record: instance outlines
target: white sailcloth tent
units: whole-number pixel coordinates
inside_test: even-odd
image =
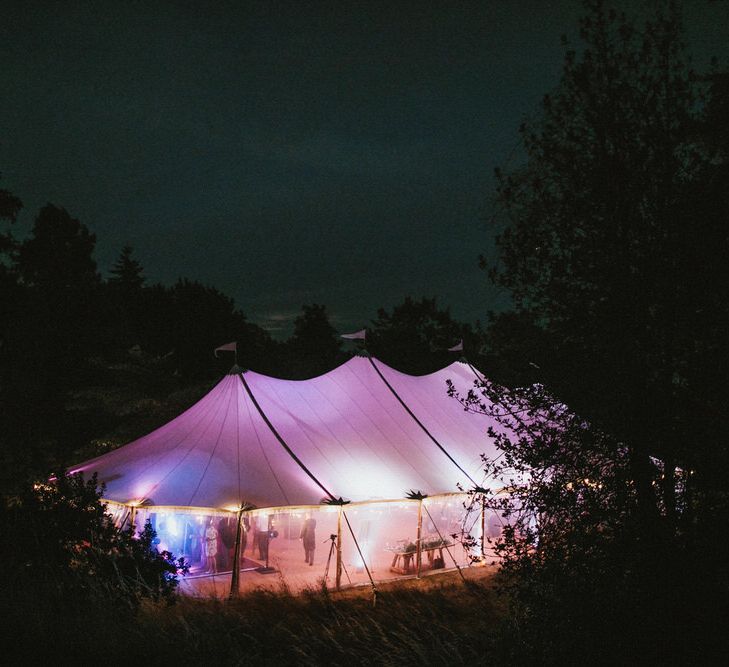
[[[96,473],[105,486],[105,498],[118,515],[151,519],[165,547],[187,557],[200,573],[236,569],[234,559],[261,564],[274,551],[280,551],[278,566],[283,571],[288,551],[293,559],[304,521],[314,518],[321,535],[342,510],[336,501],[345,501],[351,529],[352,568],[407,573],[415,561],[404,557],[415,540],[419,573],[427,531],[433,544],[453,541],[445,535],[457,525],[451,514],[459,515],[463,533],[464,498],[457,495],[462,489],[489,485],[483,476],[481,455],[495,455],[486,429],[494,425],[488,417],[468,412],[446,392],[448,379],[464,394],[478,378],[469,363],[456,362],[427,376],[408,376],[367,355],[357,356],[324,375],[301,381],[279,379],[235,368],[206,395],[178,417],[148,435],[76,467],[72,472]],[[244,550],[220,561],[227,547],[222,538],[237,515],[242,523],[242,540],[252,544],[250,559]],[[428,496],[426,511],[430,517],[422,529],[421,501],[406,498],[410,489]],[[329,529],[340,536],[337,543],[342,568],[346,568],[341,524]],[[256,534],[266,532],[266,548],[255,553]],[[291,562],[290,572],[302,569]],[[458,556],[465,565],[467,552]],[[273,534],[281,539],[268,544]],[[441,527],[429,508],[438,514]],[[445,566],[434,557],[435,566]]]

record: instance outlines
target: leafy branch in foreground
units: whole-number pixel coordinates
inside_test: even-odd
[[[674,518],[668,518],[661,491],[662,463],[653,460],[651,485],[656,518],[648,531],[640,508],[630,458],[624,443],[589,423],[557,400],[541,385],[511,389],[483,380],[462,397],[450,383],[448,392],[468,410],[488,415],[494,422],[489,432],[499,454],[493,458],[483,457],[485,472],[502,488],[497,492],[479,488],[469,493],[502,520],[502,534],[486,540],[502,566],[498,589],[510,600],[512,649],[514,658],[542,660],[582,659],[595,650],[596,643],[621,639],[605,650],[617,659],[627,651],[637,651],[658,658],[671,651],[686,651],[698,641],[704,651],[711,651],[720,635],[712,634],[706,617],[714,605],[726,606],[712,576],[712,557],[691,539],[691,531],[673,531]],[[693,521],[690,471],[676,471],[676,509],[680,526]]]
[[[187,573],[188,567],[182,558],[176,559],[167,551],[159,552],[154,545],[156,534],[149,522],[136,536],[131,528],[118,528],[101,500],[103,489],[98,489],[96,477],[86,480],[80,475],[61,475],[52,483],[38,483],[16,496],[5,498],[0,514],[4,534],[12,537],[12,546],[3,556],[2,577],[7,585],[6,590],[13,589],[20,592],[40,588],[50,597],[71,596],[88,600],[99,595],[133,608],[143,597],[171,600],[178,583],[177,573]]]

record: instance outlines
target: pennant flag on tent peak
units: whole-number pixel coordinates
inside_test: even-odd
[[[223,351],[227,351],[237,353],[237,342],[233,342],[220,346],[213,351],[216,358],[218,356],[218,352]]]
[[[452,352],[462,352],[463,350],[463,339],[461,339],[457,344],[447,350],[447,351]]]
[[[351,333],[347,334],[341,334],[340,338],[351,340],[366,340],[366,329],[363,329],[356,332]]]

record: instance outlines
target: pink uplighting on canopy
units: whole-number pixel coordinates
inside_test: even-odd
[[[476,379],[469,365],[457,362],[426,376],[409,376],[374,360],[356,356],[327,374],[302,381],[277,379],[249,371],[244,376],[262,411],[298,459],[331,494],[352,501],[402,498],[410,488],[428,494],[447,493],[474,486],[471,478],[484,486],[480,454],[495,454],[486,429],[493,424],[486,416],[466,412],[456,400],[447,396],[447,378],[464,394]],[[147,504],[173,506],[217,508],[238,507],[245,503],[260,507],[319,504],[325,493],[276,438],[250,398],[238,374],[226,375],[208,394],[181,415],[151,433],[120,448],[75,467],[74,472],[95,473],[106,486],[104,498],[124,503],[143,497]],[[374,368],[373,363],[414,415],[447,452],[447,456],[400,403]]]

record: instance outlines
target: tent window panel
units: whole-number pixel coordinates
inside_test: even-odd
[[[337,533],[337,513],[334,508],[324,507],[280,509],[269,513],[263,511],[252,514],[250,518],[250,535],[245,553],[246,558],[260,565],[267,565],[276,572],[265,576],[257,572],[243,572],[243,587],[275,583],[282,577],[285,583],[295,589],[316,585],[324,575],[331,542],[329,538]],[[334,553],[329,568],[329,585],[334,586],[336,557]]]
[[[442,566],[446,568],[454,568],[454,560],[461,567],[468,566],[471,562],[469,555],[478,555],[479,549],[467,549],[467,535],[480,537],[480,504],[472,504],[469,498],[465,495],[437,496],[426,500],[427,511],[423,517],[423,548],[435,550],[443,562]]]
[[[170,551],[176,558],[183,557],[190,566],[190,576],[222,573],[231,571],[236,529],[236,516],[232,514],[207,514],[140,508],[137,512],[136,526],[138,532],[143,529],[145,522],[148,518],[156,534],[154,544],[159,551]]]
[[[395,578],[405,573],[397,570],[397,563],[394,562],[397,551],[405,551],[409,548],[414,554],[417,531],[417,502],[405,501],[394,503],[371,503],[344,508],[361,551],[361,556],[345,523],[343,521],[343,558],[352,583],[365,583],[369,580],[363,564],[366,563],[373,577],[377,580]],[[343,583],[350,583],[345,576]],[[407,561],[413,560],[408,556]]]

